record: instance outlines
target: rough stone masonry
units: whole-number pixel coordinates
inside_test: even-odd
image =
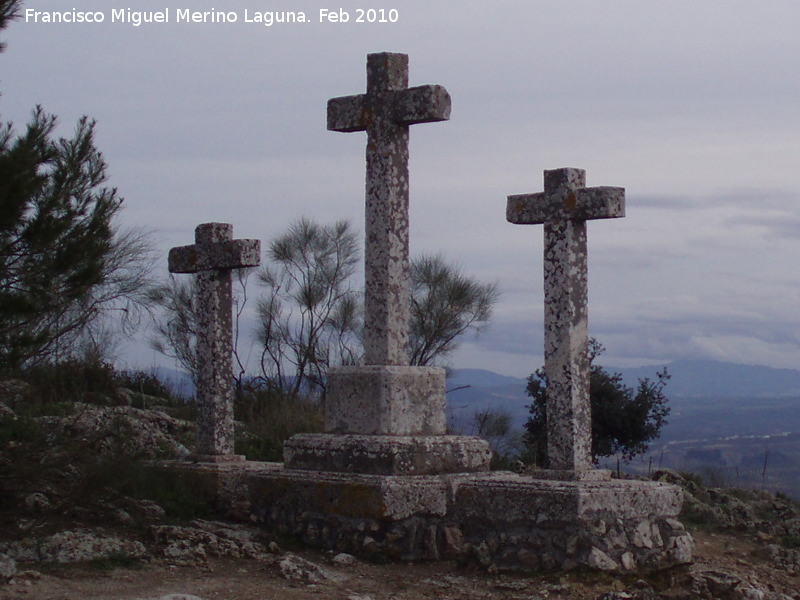
[[[507,221],[516,224],[544,224],[545,370],[548,383],[547,422],[547,447],[550,471],[548,475],[558,478],[586,478],[600,474],[591,470],[591,409],[589,393],[590,366],[588,352],[588,280],[586,220],[624,217],[625,203],[625,188],[609,187],[587,188],[585,170],[569,168],[544,171],[544,192],[509,196],[507,202]]]
[[[168,259],[169,271],[173,273],[195,273],[197,280],[197,307],[199,319],[196,343],[197,363],[198,455],[204,460],[226,460],[243,459],[234,454],[232,342],[232,294],[231,271],[237,268],[258,266],[260,262],[260,241],[252,239],[233,240],[232,225],[224,223],[207,223],[196,226],[194,245],[171,248]]]

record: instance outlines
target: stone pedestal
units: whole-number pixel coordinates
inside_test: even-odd
[[[613,572],[646,572],[691,562],[693,541],[677,518],[683,503],[683,491],[676,486],[657,482],[620,480],[602,481],[550,481],[525,477],[463,480],[455,492],[452,508],[448,515],[459,527],[472,558],[485,567],[507,570],[564,571],[579,568]]]
[[[369,365],[336,367],[329,369],[325,411],[325,429],[327,433],[381,435],[441,435],[446,433],[445,370],[435,367]]]
[[[334,434],[301,434],[293,437],[284,444],[284,459],[287,469],[387,475],[423,475],[488,471],[491,458],[491,452],[486,441],[479,438],[453,435],[426,436],[350,435]]]
[[[584,481],[588,482],[607,481],[611,481],[611,471],[606,469],[599,469],[569,470],[543,469],[532,473],[531,478],[536,479],[558,481]]]
[[[326,405],[326,434],[303,434],[294,436],[284,443],[284,459],[287,468],[316,471],[389,475],[424,475],[442,473],[469,473],[489,470],[491,454],[487,441],[474,437],[446,435],[445,369],[431,367],[370,365],[332,368],[329,372]]]
[[[691,562],[693,540],[677,519],[683,500],[683,491],[675,485],[645,481],[548,481],[506,472],[408,476],[326,472],[287,469],[276,463],[245,462],[222,464],[173,463],[160,469],[178,470],[175,476],[197,478],[196,488],[214,497],[212,504],[232,518],[259,525],[276,534],[292,537],[308,546],[349,553],[367,558],[411,561],[453,559],[465,564],[477,564],[489,570],[546,572],[579,569],[624,573],[653,571]]]

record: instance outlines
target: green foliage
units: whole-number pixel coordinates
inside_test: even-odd
[[[457,346],[457,339],[469,330],[479,332],[488,324],[499,295],[496,283],[482,283],[461,273],[456,265],[447,263],[442,256],[423,256],[411,261],[411,308],[410,361],[412,365],[424,366],[433,364],[435,360],[447,357]]]
[[[43,445],[46,441],[46,436],[39,423],[34,418],[23,415],[15,418],[0,421],[0,448],[15,447],[22,445]]]
[[[245,455],[250,460],[274,461],[281,462],[283,458],[283,442],[296,433],[311,433],[323,431],[323,416],[321,404],[313,400],[302,396],[290,396],[272,386],[262,388],[248,388],[241,391],[235,403],[236,419],[244,423],[244,430],[237,432],[235,443],[236,453]]]
[[[358,296],[351,288],[351,280],[359,260],[358,237],[347,221],[339,221],[331,225],[319,225],[308,219],[301,219],[291,225],[287,232],[270,243],[268,253],[270,263],[259,270],[258,279],[265,292],[256,305],[259,319],[258,338],[262,348],[261,365],[263,375],[270,384],[294,395],[325,389],[327,367],[337,364],[355,363],[359,323]]]
[[[94,124],[85,119],[80,120],[74,139],[50,140],[57,120],[37,107],[25,134],[15,139],[10,126],[6,125],[0,132],[0,279],[0,367],[15,368],[37,353],[51,354],[56,339],[84,325],[85,319],[75,312],[87,299],[88,290],[102,282],[103,258],[111,237],[110,221],[121,204],[114,190],[92,191],[103,182],[105,166],[99,154],[94,150],[92,138]]]
[[[175,400],[174,393],[153,373],[149,373],[139,370],[116,372],[120,385],[132,391],[144,395],[158,398],[170,401]]]
[[[330,225],[320,225],[308,219],[301,219],[291,225],[288,231],[271,242],[267,254],[270,261],[258,273],[258,281],[264,290],[257,302],[257,342],[261,349],[260,364],[262,383],[295,396],[324,394],[329,366],[357,363],[361,358],[362,317],[361,294],[353,290],[353,280],[359,259],[358,238],[348,221],[339,221]],[[479,332],[487,325],[499,295],[495,284],[483,284],[461,273],[457,266],[446,263],[441,256],[422,257],[411,263],[410,362],[416,365],[429,365],[449,355],[457,346],[459,338],[469,331]],[[157,325],[153,346],[157,351],[177,359],[186,371],[193,374],[196,370],[194,343],[197,326],[194,285],[190,282],[171,278],[169,282],[153,291],[151,299],[162,308],[164,317]],[[238,316],[247,298],[246,277],[239,273],[240,286],[235,290],[234,300]],[[239,388],[244,384],[244,368],[240,361]],[[235,323],[234,334],[238,340],[239,330]],[[234,356],[238,362],[238,353],[235,347]]]
[[[121,417],[89,428],[75,427],[84,413],[87,401],[103,405],[114,404],[122,399],[118,392],[120,386],[138,385],[151,393],[164,393],[164,387],[150,375],[142,373],[117,373],[109,364],[71,360],[63,363],[40,365],[27,369],[21,374],[29,382],[24,397],[13,403],[14,414],[0,419],[0,507],[9,510],[25,510],[20,501],[33,491],[45,491],[52,505],[30,514],[32,527],[54,515],[69,517],[75,506],[98,511],[102,515],[108,502],[125,495],[154,499],[162,504],[173,516],[190,518],[212,515],[212,509],[208,504],[209,494],[199,494],[192,480],[147,469],[138,462],[140,456],[131,450],[128,442],[134,433],[128,420]],[[168,397],[159,399],[167,407],[188,406],[185,402]],[[51,416],[66,417],[61,425],[54,425]]]
[[[693,472],[683,471],[679,471],[678,475],[685,480],[687,484],[695,486],[697,489],[701,489],[705,487],[704,479],[700,474]]]
[[[800,536],[796,535],[786,535],[781,538],[781,545],[786,548],[791,549],[800,549]]]
[[[199,319],[196,302],[197,292],[195,279],[177,278],[171,274],[168,281],[151,289],[150,297],[154,304],[160,307],[165,317],[156,321],[154,335],[150,341],[152,348],[168,357],[176,359],[185,372],[196,382],[197,366],[195,349],[194,345]]]
[[[0,31],[6,28],[9,22],[17,16],[20,5],[20,0],[0,0]],[[0,41],[0,53],[4,50],[6,45],[4,41]]]
[[[491,469],[496,470],[509,470],[518,460],[525,450],[519,431],[512,428],[512,415],[504,410],[493,408],[488,409],[475,413],[472,418],[472,433],[484,439],[488,442],[492,452]]]
[[[171,470],[159,470],[134,463],[112,483],[116,493],[131,497],[150,500],[162,507],[170,518],[185,520],[211,517],[215,512],[215,508],[209,499],[213,497],[213,490],[203,488],[199,479],[193,473],[182,473]]]
[[[129,332],[137,326],[141,308],[146,305],[146,289],[152,264],[152,251],[146,236],[138,231],[120,231],[114,223],[123,203],[115,189],[106,187],[106,163],[94,143],[95,122],[85,117],[80,118],[72,137],[55,138],[57,118],[37,106],[24,132],[18,135],[11,124],[0,125],[0,372],[12,372],[23,365],[75,355],[77,345],[83,341],[96,342],[104,319],[113,313],[121,316],[117,327]],[[4,27],[17,12],[18,2],[3,2],[0,6],[0,28]]]
[[[117,390],[120,385],[118,374],[110,364],[97,360],[84,361],[73,358],[57,363],[45,363],[30,367],[21,372],[22,378],[32,386],[32,392],[29,402],[33,405],[39,405],[43,411],[39,414],[60,414],[51,412],[54,407],[73,402],[86,402],[100,404],[116,404]]]
[[[668,401],[663,391],[670,376],[665,369],[657,373],[655,382],[648,378],[640,379],[636,389],[625,386],[619,373],[612,374],[593,362],[605,349],[595,340],[590,341],[590,394],[592,421],[592,457],[595,462],[602,457],[620,454],[625,462],[645,452],[652,441],[657,439],[669,413]],[[533,400],[530,406],[531,416],[526,424],[526,440],[536,464],[546,465],[547,441],[547,379],[544,370],[540,369],[528,378],[527,393]]]

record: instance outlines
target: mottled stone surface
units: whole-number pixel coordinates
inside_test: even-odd
[[[174,248],[169,251],[169,271],[175,273],[195,273],[197,278],[197,307],[200,315],[196,342],[197,362],[198,454],[213,460],[234,457],[232,342],[232,294],[231,269],[260,265],[260,240],[233,240],[232,225],[223,223],[207,223],[196,227],[194,245]]]
[[[451,102],[448,92],[438,84],[408,88],[408,58],[406,54],[382,53],[367,56],[367,89],[365,94],[334,98],[327,103],[328,129],[343,132],[366,131],[365,298],[364,366],[331,368],[328,373],[325,422],[328,434],[357,434],[340,439],[328,435],[292,438],[284,447],[288,467],[329,471],[386,473],[407,472],[423,473],[480,470],[488,467],[489,446],[481,440],[444,437],[446,430],[445,373],[441,368],[409,366],[408,348],[410,317],[409,215],[409,125],[449,119]],[[431,440],[412,439],[408,436],[433,436]],[[387,440],[386,435],[406,438]]]
[[[445,369],[435,367],[389,366],[367,365],[363,366],[347,366],[332,368],[328,371],[328,384],[325,408],[325,428],[328,433],[387,434],[394,435],[440,435],[446,433]]]
[[[682,489],[668,484],[637,481],[548,481],[501,472],[420,476],[320,472],[283,468],[275,463],[238,463],[242,466],[185,465],[181,470],[196,470],[202,488],[219,490],[215,505],[239,519],[257,523],[269,531],[298,539],[307,545],[377,559],[418,561],[448,559],[476,563],[489,570],[526,571],[555,571],[582,568],[623,573],[656,570],[691,561],[693,541],[676,517],[682,504]],[[211,475],[217,476],[217,483],[209,487]]]
[[[612,187],[586,188],[585,170],[565,168],[544,172],[544,193],[509,196],[507,203],[507,221],[516,224],[544,224],[545,364],[548,382],[547,428],[549,467],[578,478],[585,477],[591,468],[591,420],[589,394],[588,321],[588,282],[586,220],[624,217],[625,189]]]
[[[515,479],[463,480],[456,490],[452,508],[447,516],[464,525],[464,540],[475,548],[474,558],[483,565],[501,569],[568,570],[585,567],[595,570],[618,572],[648,571],[690,562],[693,546],[692,538],[676,518],[683,501],[683,491],[676,486],[651,482],[617,480],[605,482],[571,481],[567,482],[545,481],[529,477]]]
[[[408,58],[406,54],[380,53],[367,56],[367,94],[329,99],[327,110],[329,130],[344,132],[366,131],[368,136],[366,155],[365,340],[365,363],[369,365],[408,365],[408,337],[410,313],[409,252],[409,182],[408,159],[409,126],[413,124],[447,120],[450,113],[450,97],[443,87],[433,84],[408,89]]]
[[[284,460],[287,468],[348,473],[366,473],[382,475],[423,475],[488,471],[491,458],[491,451],[486,441],[475,437],[448,435],[429,436],[312,434],[294,435],[284,446]]]
[[[633,480],[589,481],[548,481],[529,476],[519,476],[515,478],[489,478],[474,480],[466,479],[458,486],[457,497],[458,509],[465,515],[481,515],[512,521],[565,521],[571,519],[589,519],[602,516],[623,519],[636,519],[637,523],[651,515],[658,515],[664,518],[674,518],[679,514],[683,501],[683,493],[680,487],[665,483]]]

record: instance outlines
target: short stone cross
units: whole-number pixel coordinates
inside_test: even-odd
[[[516,224],[544,224],[545,371],[548,383],[547,424],[547,447],[550,468],[561,473],[562,478],[587,478],[592,465],[591,450],[591,410],[589,394],[589,378],[587,288],[588,282],[586,220],[625,217],[625,188],[607,187],[585,188],[585,170],[570,168],[544,171],[544,193],[508,196],[507,221]]]
[[[408,89],[408,55],[393,53],[378,53],[367,56],[367,93],[359,95],[334,98],[328,101],[327,113],[328,129],[341,132],[367,131],[368,136],[366,160],[365,335],[365,365],[408,365],[408,339],[410,316],[409,251],[409,225],[408,221],[409,187],[408,156],[409,126],[413,124],[449,120],[451,101],[444,87],[432,84]]]
[[[197,309],[199,316],[196,344],[197,362],[198,454],[202,459],[234,459],[232,340],[232,292],[231,271],[237,268],[258,266],[260,262],[260,241],[252,239],[233,240],[231,223],[205,223],[196,227],[194,245],[172,248],[169,253],[169,271],[173,273],[195,273],[197,278]]]

